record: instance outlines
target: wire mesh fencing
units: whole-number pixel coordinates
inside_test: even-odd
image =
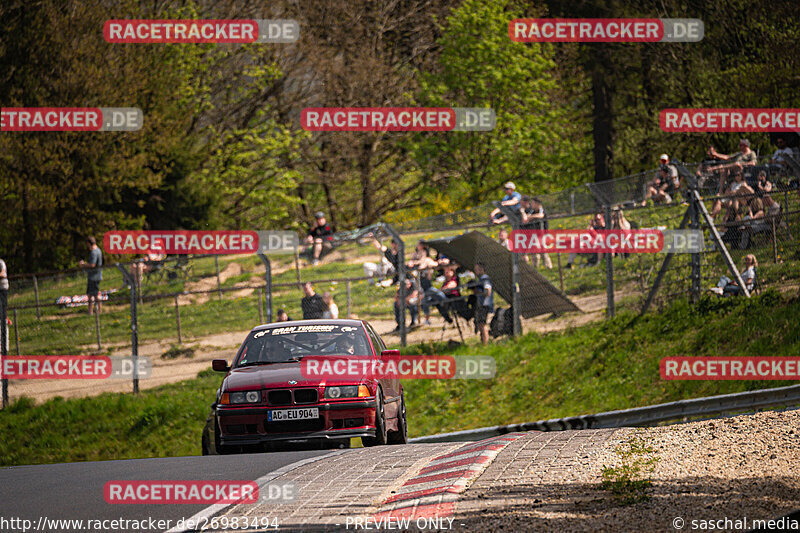
[[[151,372],[141,381],[144,388],[196,376],[214,358],[231,359],[243,337],[253,326],[277,319],[280,309],[291,319],[302,319],[303,284],[307,281],[339,311],[332,316],[368,319],[390,344],[400,343],[399,326],[405,324],[408,343],[473,337],[486,322],[491,334],[509,334],[508,308],[516,301],[525,329],[536,325],[532,321],[574,313],[603,317],[622,311],[639,312],[650,297],[655,310],[679,298],[698,298],[731,274],[724,254],[712,237],[716,228],[733,262],[742,270],[745,255],[752,254],[758,263],[755,292],[769,288],[796,290],[800,284],[800,196],[797,179],[790,169],[764,165],[720,168],[704,163],[685,166],[678,189],[660,195],[664,169],[645,172],[603,184],[593,184],[538,196],[550,229],[587,229],[598,216],[608,229],[675,229],[696,220],[704,234],[705,248],[698,254],[675,254],[665,265],[666,254],[516,254],[516,262],[503,239],[512,228],[508,223],[494,224],[490,219],[494,204],[394,225],[405,250],[403,276],[409,280],[400,291],[399,273],[390,262],[393,249],[387,232],[357,231],[337,242],[316,267],[301,254],[269,256],[269,267],[259,256],[172,256],[156,261],[141,260],[104,266],[100,297],[101,312],[90,314],[86,293],[86,272],[79,270],[10,276],[8,299],[8,355],[15,356],[78,355],[109,357],[137,355],[152,362]],[[37,399],[134,390],[128,374],[126,380],[8,380],[8,397],[30,396]],[[484,316],[475,264],[482,263],[495,291],[493,298],[495,312]],[[686,177],[690,176],[714,225],[713,229],[699,213],[687,223],[692,200]],[[405,321],[400,301],[405,299]]]

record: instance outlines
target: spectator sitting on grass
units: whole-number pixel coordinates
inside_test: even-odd
[[[516,192],[516,188],[514,183],[509,181],[504,186],[504,190],[505,194],[500,201],[501,205],[509,207],[517,205],[521,202],[521,197],[520,193]],[[507,216],[503,214],[500,208],[495,208],[490,215],[490,224],[501,224],[507,222],[508,220]]]
[[[333,236],[335,232],[334,228],[328,223],[323,212],[315,212],[315,222],[309,231],[306,242],[313,245],[312,256],[312,266],[318,265],[323,248],[332,249]]]
[[[772,190],[772,183],[768,180],[766,172],[767,171],[761,170],[757,176],[757,180],[755,192],[758,196],[764,197],[769,195]]]
[[[328,291],[323,293],[322,299],[326,307],[321,318],[326,319],[339,319],[339,312],[337,304],[334,301],[332,294]]]
[[[738,168],[734,170],[734,181],[730,183],[723,196],[733,196],[733,198],[723,198],[715,200],[715,201],[712,207],[711,216],[715,218],[721,210],[722,206],[730,202],[733,203],[735,209],[738,209],[739,205],[739,200],[738,196],[744,196],[756,194],[755,193],[754,189],[745,182],[742,169]]]
[[[744,218],[745,224],[744,229],[741,233],[739,245],[740,250],[749,248],[751,238],[754,234],[766,232],[770,231],[771,227],[765,219],[766,215],[763,202],[760,198],[755,197],[750,200],[748,207],[748,213]]]
[[[791,149],[788,146],[784,137],[777,137],[775,141],[777,146],[776,150],[773,154],[769,161],[770,165],[780,169],[788,166],[786,159],[787,156],[792,157],[793,154]]]
[[[652,199],[655,204],[659,204],[663,203],[668,204],[672,202],[672,197],[668,191],[672,190],[671,180],[668,167],[662,164],[654,177],[648,185],[644,200],[641,205],[646,206],[648,200]]]
[[[744,282],[748,292],[752,291],[754,286],[756,275],[756,270],[758,266],[756,257],[752,254],[749,254],[744,257],[745,268],[741,275],[742,281]],[[737,295],[742,293],[742,289],[737,283],[726,276],[722,276],[716,287],[709,289],[716,294],[723,296]]]
[[[722,241],[732,247],[738,246],[741,238],[741,231],[743,227],[741,224],[742,217],[737,206],[732,203],[729,203],[726,208],[725,214],[719,229],[721,230]]]
[[[430,257],[428,246],[420,239],[417,244],[414,251],[406,265],[408,269],[413,270],[419,268],[419,263],[425,261],[425,259]]]
[[[312,284],[309,282],[303,283],[303,290],[305,294],[301,301],[301,307],[304,319],[321,319],[326,308],[325,303],[320,295],[316,294]]]
[[[444,303],[448,298],[452,298],[455,290],[455,297],[460,296],[458,289],[458,278],[456,274],[456,266],[448,264],[444,268],[444,281],[441,290],[431,285],[425,292],[424,298],[422,302],[423,309],[428,308],[432,305],[436,306],[443,318],[448,323],[452,323],[452,318],[449,313],[448,306]]]
[[[757,158],[755,152],[752,151],[750,147],[750,141],[747,139],[741,139],[739,145],[739,152],[731,155],[722,154],[716,151],[712,145],[707,153],[719,160],[726,162],[723,166],[727,166],[730,164],[736,164],[739,166],[755,166],[757,163]]]

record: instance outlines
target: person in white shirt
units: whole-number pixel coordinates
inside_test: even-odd
[[[792,149],[788,147],[786,142],[783,137],[778,137],[776,140],[776,144],[778,148],[774,153],[770,161],[771,164],[786,166],[787,164],[785,157],[793,155]]]
[[[742,280],[749,291],[753,290],[756,277],[756,270],[758,266],[756,257],[752,254],[747,254],[744,259],[745,263],[745,268],[741,275]],[[709,289],[716,294],[723,296],[741,294],[742,290],[738,285],[736,281],[731,279],[726,276],[722,276],[716,287]]]
[[[323,313],[322,319],[338,319],[339,315],[338,307],[334,301],[332,296],[330,292],[327,291],[323,293],[323,301],[327,307],[327,308]]]

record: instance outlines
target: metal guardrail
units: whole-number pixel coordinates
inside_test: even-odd
[[[484,428],[413,438],[409,442],[418,443],[455,442],[473,441],[514,432],[527,431],[553,431],[585,429],[614,428],[632,426],[645,426],[678,419],[752,410],[758,408],[800,405],[800,385],[767,389],[692,399],[595,414]]]

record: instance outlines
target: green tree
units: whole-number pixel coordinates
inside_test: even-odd
[[[497,127],[491,132],[430,133],[419,136],[414,153],[435,186],[450,193],[462,207],[484,201],[487,192],[494,194],[504,181],[513,180],[522,185],[521,189],[534,192],[552,191],[580,183],[588,166],[585,136],[574,120],[575,109],[568,104],[559,89],[552,47],[548,45],[515,43],[509,39],[507,31],[509,20],[521,17],[523,12],[516,3],[505,0],[466,0],[446,20],[439,43],[441,49],[436,67],[423,75],[417,101],[421,106],[488,107],[496,111]]]

